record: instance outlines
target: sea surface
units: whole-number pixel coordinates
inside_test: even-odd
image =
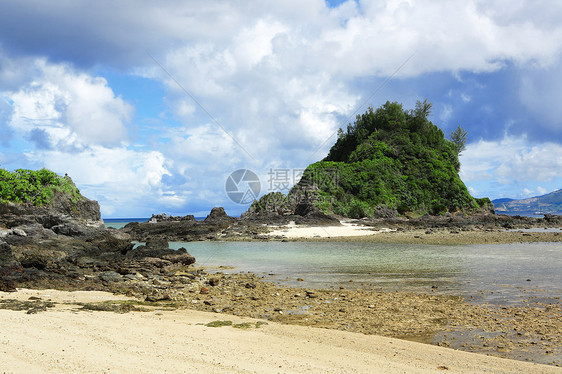
[[[127,224],[131,222],[146,222],[150,219],[148,218],[112,218],[114,219],[107,218],[103,218],[106,227],[119,229],[123,227]]]
[[[210,242],[170,242],[170,248],[177,249],[183,247],[197,259],[197,265],[206,267],[211,271],[221,271],[225,273],[252,272],[262,276],[267,280],[283,285],[314,288],[360,288],[381,291],[406,291],[411,292],[461,295],[477,303],[491,303],[505,305],[524,305],[534,301],[539,302],[545,301],[559,303],[562,296],[562,243],[533,243],[458,245],[393,244],[373,243],[329,242]],[[122,222],[106,220],[106,224],[115,227],[124,226],[129,220]]]

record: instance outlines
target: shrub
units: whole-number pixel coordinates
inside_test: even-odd
[[[82,197],[79,191],[69,177],[62,177],[47,169],[44,168],[36,171],[24,169],[17,169],[12,172],[0,168],[0,202],[26,203],[38,206],[42,206],[51,204],[56,190],[70,195],[75,203]]]

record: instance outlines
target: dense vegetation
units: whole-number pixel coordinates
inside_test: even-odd
[[[81,194],[69,177],[62,177],[51,171],[44,168],[36,171],[23,169],[17,169],[12,172],[0,168],[0,202],[26,203],[38,206],[42,206],[51,204],[56,190],[67,194],[73,198],[71,199],[75,202],[82,198]]]
[[[443,132],[428,120],[432,104],[418,102],[414,110],[404,110],[401,104],[388,102],[378,109],[369,108],[367,112],[357,116],[355,124],[349,124],[346,132],[340,129],[337,140],[324,160],[310,165],[305,171],[301,180],[291,193],[312,187],[317,197],[317,205],[325,211],[349,217],[373,216],[376,210],[382,207],[397,211],[402,214],[408,212],[439,214],[449,211],[472,211],[489,205],[489,199],[474,200],[457,174],[460,167],[458,156],[460,149],[453,141],[445,139]]]

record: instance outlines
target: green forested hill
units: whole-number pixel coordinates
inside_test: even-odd
[[[79,200],[84,199],[72,181],[69,177],[62,177],[51,171],[46,169],[35,170],[19,169],[12,172],[4,169],[0,169],[0,202],[26,203],[38,206],[48,205],[52,202],[55,192],[59,191],[66,194],[75,202]]]
[[[381,208],[394,210],[400,213],[411,212],[437,214],[458,211],[470,212],[481,209],[491,209],[491,204],[488,198],[476,200],[470,195],[458,174],[460,168],[457,145],[445,138],[443,132],[427,119],[432,105],[426,101],[418,102],[414,110],[405,110],[401,104],[388,102],[378,109],[369,108],[368,112],[357,116],[356,123],[348,125],[346,132],[340,130],[337,140],[324,160],[309,165],[299,183],[293,189],[287,197],[302,196],[304,192],[315,195],[315,204],[326,212],[356,218],[374,215]]]

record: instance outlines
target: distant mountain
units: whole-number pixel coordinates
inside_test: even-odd
[[[496,207],[497,206],[500,204],[508,203],[515,200],[516,199],[506,198],[501,198],[492,201]]]
[[[519,214],[523,215],[534,214],[557,213],[562,212],[562,189],[544,195],[518,200],[504,198],[493,200],[492,203],[494,204],[496,213],[501,214]]]

